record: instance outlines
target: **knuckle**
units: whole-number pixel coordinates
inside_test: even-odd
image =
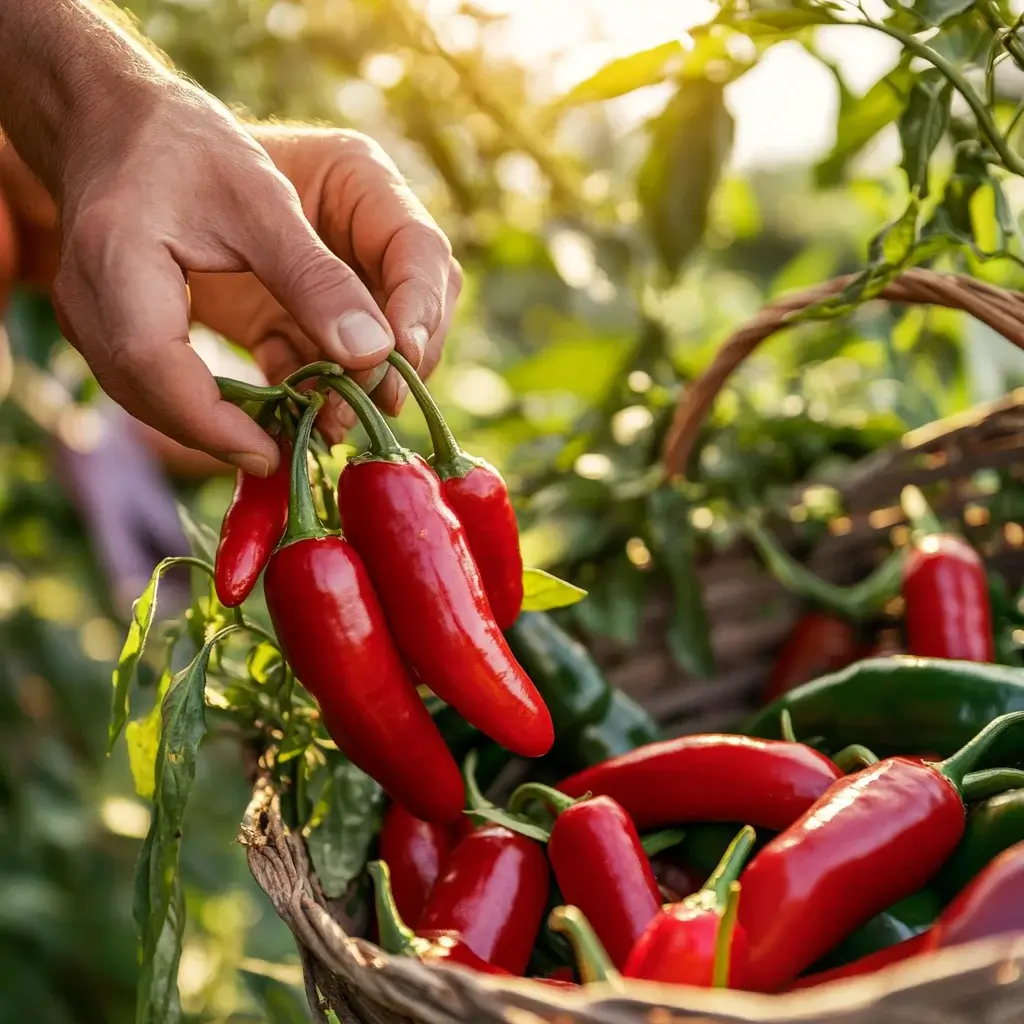
[[[462,266],[456,259],[452,258],[449,271],[449,282],[448,287],[454,299],[460,295],[464,285],[464,272]]]

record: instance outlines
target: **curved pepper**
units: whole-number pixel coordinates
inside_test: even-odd
[[[656,721],[641,705],[622,690],[613,687],[610,701],[604,714],[599,720],[584,726],[579,732],[558,739],[558,754],[567,767],[577,771],[597,765],[663,739],[664,733]]]
[[[224,516],[215,560],[214,579],[218,600],[226,607],[237,607],[250,595],[285,532],[288,522],[291,455],[291,443],[282,435],[279,439],[281,458],[278,469],[268,477],[262,478],[239,471],[232,499]]]
[[[939,872],[934,881],[935,888],[948,901],[958,894],[966,885],[1000,853],[1019,842],[1024,842],[1024,789],[1017,789],[990,798],[971,808],[964,835],[953,854]]]
[[[926,951],[929,933],[925,932],[903,941],[895,945],[883,948],[842,966],[806,975],[783,988],[785,992],[789,992],[818,986],[825,983],[863,976],[874,973],[890,965],[901,962]]]
[[[578,773],[560,783],[557,788],[568,796],[580,797],[587,793],[610,796],[621,804],[640,830],[686,822],[741,821],[778,831],[791,825],[842,775],[828,758],[803,744],[761,740],[725,734],[687,735],[652,744]]]
[[[769,703],[798,686],[822,675],[845,667],[858,659],[860,649],[855,630],[847,621],[833,614],[814,611],[801,617],[789,635],[777,657],[762,694],[762,703]]]
[[[742,727],[745,734],[770,738],[780,735],[780,713],[787,708],[800,735],[821,737],[831,750],[853,743],[863,743],[881,756],[900,754],[908,750],[930,750],[941,756],[951,755],[996,716],[1024,709],[1024,670],[995,665],[940,659],[898,656],[861,661],[848,668],[795,689],[756,714]],[[1020,754],[1011,747],[995,747],[990,760],[1014,763]]]
[[[551,717],[532,682],[513,657],[489,607],[479,573],[468,548],[464,529],[441,495],[439,480],[422,459],[402,448],[366,395],[346,377],[327,380],[349,403],[370,435],[370,452],[350,460],[341,474],[338,496],[345,534],[363,559],[379,595],[398,648],[421,682],[493,740],[522,757],[538,757],[548,752],[554,739]]]
[[[549,788],[535,783],[526,783],[513,793],[508,804],[509,811],[515,813],[533,798],[556,812],[546,849],[563,899],[584,912],[617,967],[624,964],[634,943],[658,912],[661,902],[660,892],[634,824],[621,806],[610,798],[601,796],[576,802]]]
[[[936,765],[899,757],[884,760],[856,774],[840,779],[796,822],[765,847],[745,871],[739,917],[748,935],[750,952],[746,985],[755,991],[776,992],[871,917],[924,886],[956,846],[965,828],[965,812],[959,789],[962,780],[995,738],[1012,726],[1024,725],[1024,712],[995,720],[954,756]]]
[[[469,548],[478,567],[492,612],[499,627],[504,630],[512,626],[520,612],[524,598],[523,569],[517,521],[506,484],[498,471],[483,459],[471,456],[460,448],[432,397],[415,370],[398,352],[392,352],[388,358],[405,380],[427,423],[434,450],[430,463],[440,480],[443,496],[464,527]]]
[[[623,976],[666,983],[686,984],[704,987],[743,987],[747,954],[747,940],[742,927],[736,924],[735,918],[739,887],[737,879],[755,840],[755,831],[746,826],[734,839],[714,872],[701,890],[679,903],[667,905],[651,922],[630,953],[623,972]]]
[[[419,820],[400,804],[392,804],[384,814],[379,840],[379,856],[391,868],[391,882],[396,906],[403,919],[414,927],[418,922],[431,891],[445,864],[457,839],[462,837],[457,831],[464,821],[470,821],[464,814],[453,826]]]
[[[304,416],[295,440],[288,526],[281,545],[269,560],[265,588],[268,610],[283,653],[301,683],[317,699],[327,732],[351,761],[378,781],[391,797],[425,820],[454,821],[461,816],[464,794],[461,774],[411,680],[390,637],[384,615],[360,557],[345,539],[324,529],[315,512],[309,481],[306,455],[309,436],[320,402],[314,399]]]

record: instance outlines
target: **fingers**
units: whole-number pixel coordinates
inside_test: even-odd
[[[276,469],[279,453],[274,441],[236,406],[222,400],[213,376],[188,342],[188,304],[182,272],[165,249],[137,244],[135,240],[79,232],[69,245],[53,290],[54,305],[66,336],[85,357],[104,391],[134,417],[187,446],[201,450],[261,477]]]
[[[463,284],[463,272],[458,262],[453,259],[451,263],[443,317],[440,326],[428,343],[423,359],[419,366],[419,372],[422,379],[427,380],[440,361],[445,340],[452,323]]]
[[[293,188],[283,177],[273,172],[274,186],[265,189],[264,202],[256,205],[262,211],[246,250],[242,254],[255,274],[323,355],[350,370],[368,369],[379,364],[394,346],[394,338],[387,320],[358,276],[320,240],[305,217]]]

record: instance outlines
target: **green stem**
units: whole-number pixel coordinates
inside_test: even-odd
[[[917,486],[909,485],[903,488],[900,497],[900,504],[903,511],[911,525],[914,535],[918,537],[926,535],[935,535],[943,532],[942,525],[928,503],[922,491]]]
[[[550,929],[567,937],[575,953],[580,976],[584,984],[599,983],[621,985],[621,977],[584,914],[575,906],[562,906],[554,909],[549,916],[548,923]]]
[[[463,774],[465,785],[467,801],[470,811],[494,810],[496,805],[485,797],[479,786],[476,775],[479,756],[478,751],[475,747],[467,754],[463,764]],[[484,819],[471,815],[474,821],[479,825]]]
[[[513,813],[522,813],[525,806],[532,800],[538,801],[558,814],[562,813],[579,801],[543,784],[534,782],[528,782],[518,787],[509,798],[508,805],[508,810]]]
[[[463,452],[428,389],[411,364],[398,351],[392,351],[387,358],[403,378],[422,413],[428,428],[434,452],[433,467],[442,480],[455,476],[464,476],[477,462]]]
[[[850,744],[832,758],[834,764],[845,774],[849,774],[851,770],[857,767],[868,767],[878,762],[879,758],[868,748],[859,744]]]
[[[327,532],[317,514],[314,504],[308,468],[308,448],[314,422],[323,404],[323,397],[316,392],[312,392],[310,404],[303,415],[296,432],[292,457],[288,523],[283,540],[285,544],[299,540],[326,536]]]
[[[780,714],[780,734],[782,739],[787,742],[794,743],[799,742],[795,732],[790,711],[784,707]]]
[[[747,825],[742,828],[727,848],[720,861],[705,884],[702,891],[713,893],[717,904],[721,907],[726,906],[730,888],[738,879],[756,839],[756,833],[753,827]]]
[[[729,984],[732,942],[737,922],[740,884],[734,881],[730,885],[727,892],[716,938],[712,977],[712,986],[716,988],[727,988]]]
[[[1000,40],[1015,63],[1020,69],[1024,70],[1024,46],[1016,37],[1016,27],[1008,26],[1004,23],[999,15],[996,5],[990,0],[976,0],[975,5],[992,31]],[[1019,17],[1014,25],[1019,27],[1020,21]]]
[[[313,377],[339,375],[344,372],[338,364],[326,361],[318,361],[299,368],[283,380],[282,385],[292,387]]]
[[[991,722],[957,752],[935,766],[948,779],[960,790],[965,778],[972,770],[977,763],[988,751],[994,741],[1009,728],[1024,723],[1024,710],[1002,715]]]
[[[1012,790],[1024,789],[1024,771],[1016,769],[993,769],[969,773],[964,777],[961,789],[961,794],[965,802],[976,802]]]
[[[406,462],[409,458],[406,450],[400,445],[381,414],[363,390],[349,378],[343,375],[324,376],[325,383],[343,397],[358,417],[369,439],[371,454],[378,459]]]
[[[384,951],[393,955],[417,956],[417,936],[402,920],[393,896],[390,879],[390,870],[386,862],[378,860],[368,863],[367,868],[374,885],[375,906],[378,928],[379,943]]]

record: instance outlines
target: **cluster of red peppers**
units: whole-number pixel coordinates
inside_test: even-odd
[[[284,657],[307,690],[317,699],[327,732],[351,761],[372,776],[395,801],[428,822],[458,821],[465,803],[461,772],[417,690],[422,684],[476,728],[514,754],[539,758],[553,743],[552,718],[533,683],[511,652],[502,632],[518,617],[523,596],[523,570],[515,515],[503,480],[494,468],[461,452],[412,366],[395,352],[391,357],[425,411],[435,446],[433,465],[401,446],[375,406],[356,384],[328,363],[305,368],[318,385],[301,393],[290,386],[245,389],[240,397],[279,398],[280,391],[301,414],[291,439],[281,434],[282,467],[265,481],[241,473],[224,522],[214,570],[218,597],[227,608],[243,602],[264,572],[266,604]],[[369,451],[348,461],[337,486],[336,505],[342,531],[325,527],[314,502],[308,467],[312,432],[327,388],[338,392],[356,412],[369,438]]]

